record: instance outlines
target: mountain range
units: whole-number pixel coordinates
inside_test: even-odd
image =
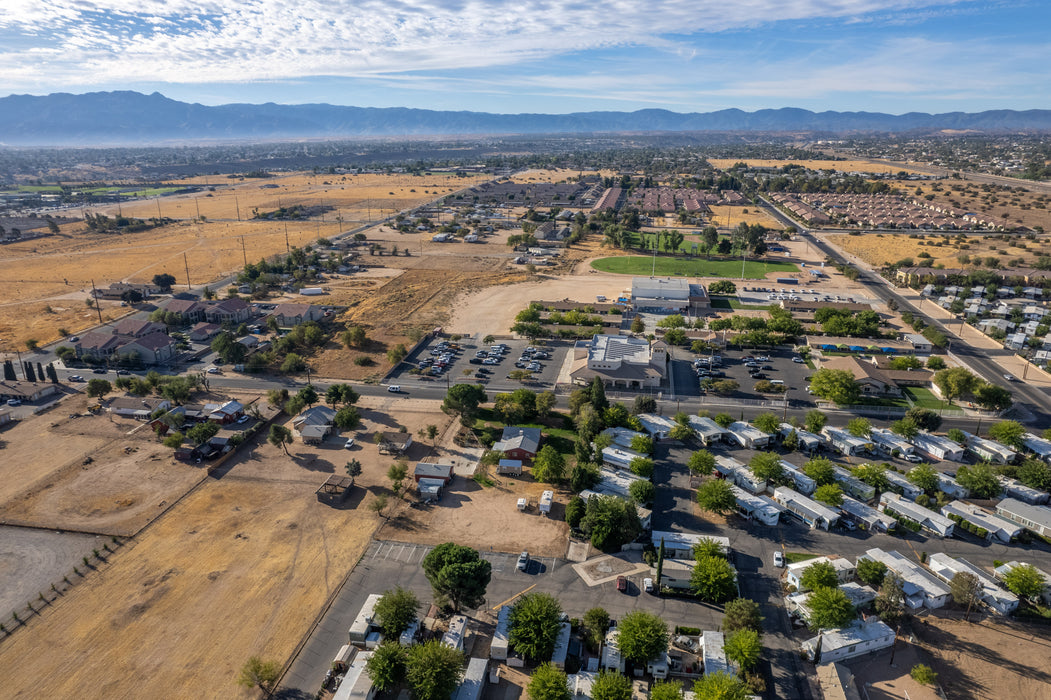
[[[367,108],[321,104],[232,104],[212,106],[176,101],[156,92],[150,95],[129,91],[76,94],[57,93],[44,96],[12,95],[0,99],[0,144],[12,146],[121,145],[216,140],[274,140],[304,138],[339,138],[464,135],[722,131],[860,133],[900,132],[921,130],[1034,131],[1051,130],[1051,110],[958,112],[940,114],[910,113],[899,115],[870,112],[816,112],[793,108],[769,109],[747,112],[735,108],[705,113],[678,113],[657,108],[631,112],[601,111],[564,114],[503,114],[399,108]]]

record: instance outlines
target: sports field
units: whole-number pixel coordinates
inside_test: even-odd
[[[743,266],[740,260],[711,260],[659,257],[655,259],[649,256],[618,256],[597,259],[591,262],[592,267],[604,272],[633,275],[648,275],[702,277],[721,277],[753,279],[763,279],[767,274],[775,272],[798,272],[797,264],[746,260]]]

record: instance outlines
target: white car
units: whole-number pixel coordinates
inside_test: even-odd
[[[355,439],[353,438],[348,438],[346,441],[345,445],[345,449],[350,449],[354,447],[355,443]]]
[[[776,568],[783,568],[785,564],[783,552],[779,550],[775,550],[773,557],[773,563]]]
[[[388,385],[387,390],[388,392],[393,393],[398,393],[402,390],[401,389],[400,385]]]
[[[1004,374],[1004,379],[1009,382],[1012,382],[1017,381],[1015,377],[1013,375],[1009,374]]]
[[[805,364],[805,360],[799,357],[795,357],[791,359],[793,363],[801,364]]]
[[[211,367],[207,368],[206,372],[210,374],[217,374],[222,373],[220,369],[216,367]]]
[[[919,456],[912,454],[908,454],[903,456],[904,460],[911,463],[919,463],[923,461]]]
[[[643,578],[643,587],[646,593],[654,593],[654,583],[652,578]]]

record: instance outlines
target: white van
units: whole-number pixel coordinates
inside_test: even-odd
[[[777,379],[773,379],[775,380],[770,380],[770,384],[777,386],[784,386],[785,382],[783,380]]]

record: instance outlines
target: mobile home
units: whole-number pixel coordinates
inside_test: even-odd
[[[795,487],[795,490],[805,495],[809,495],[813,493],[816,488],[816,482],[811,478],[806,475],[796,466],[785,460],[781,460],[780,464],[785,475],[792,479]]]
[[[378,629],[378,625],[374,620],[374,613],[375,607],[382,596],[381,594],[370,594],[360,610],[354,622],[349,629],[349,641],[353,644],[360,646],[364,646],[367,638],[370,633]]]

